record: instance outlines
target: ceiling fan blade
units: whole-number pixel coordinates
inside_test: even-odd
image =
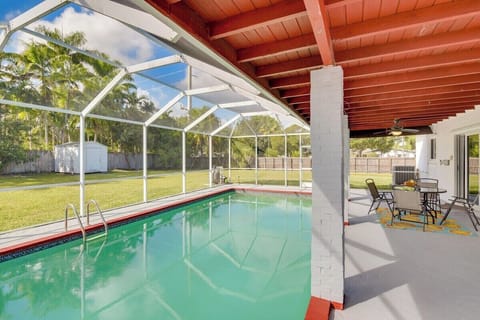
[[[372,135],[380,135],[389,134],[389,130],[382,130],[384,131],[380,131],[372,133]]]
[[[406,128],[402,129],[403,132],[410,133],[416,133],[420,131],[417,129],[411,129]]]

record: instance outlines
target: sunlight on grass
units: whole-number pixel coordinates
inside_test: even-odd
[[[79,208],[79,175],[52,173],[46,174],[0,176],[0,190],[8,188],[65,183],[77,183],[70,186],[46,186],[38,189],[6,191],[0,192],[0,231],[4,231],[34,225],[55,221],[63,220],[66,204],[71,203]],[[132,171],[116,170],[110,173],[86,174],[86,200],[95,199],[99,204],[102,210],[106,210],[143,202],[143,171]],[[149,171],[149,177],[147,181],[147,201],[182,193],[182,173],[177,171]],[[380,189],[389,189],[391,185],[391,174],[353,173],[350,177],[351,188],[365,188],[365,178],[373,178]],[[186,171],[186,191],[189,192],[209,187],[209,181],[208,170]],[[223,174],[228,177],[230,183],[254,184],[256,179],[255,170],[237,169],[224,169]],[[285,170],[259,170],[257,178],[259,184],[268,185],[285,185]],[[300,175],[298,171],[287,171],[287,186],[299,186]],[[311,170],[303,170],[303,181],[311,181]],[[110,179],[121,179],[114,181]]]

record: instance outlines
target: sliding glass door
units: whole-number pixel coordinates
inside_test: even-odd
[[[479,134],[475,134],[467,136],[467,148],[466,152],[467,156],[467,176],[466,174],[467,182],[467,186],[468,196],[471,200],[478,194],[479,184],[479,142],[480,144]]]

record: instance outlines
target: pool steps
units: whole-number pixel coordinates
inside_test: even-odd
[[[108,231],[108,227],[106,221],[98,204],[93,198],[87,202],[87,214],[86,212],[87,225],[90,225],[90,205],[92,204],[95,206],[96,210],[100,217],[104,226],[104,232],[100,234],[95,235],[87,239],[86,234],[85,228],[80,217],[76,208],[72,203],[67,204],[65,210],[65,231],[68,231],[68,213],[70,208],[76,217],[80,227],[82,234],[83,242],[94,240],[107,235]]]

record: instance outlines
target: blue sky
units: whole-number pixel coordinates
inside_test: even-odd
[[[23,12],[27,11],[30,8],[43,1],[40,0],[21,0],[17,1],[9,0],[2,0],[0,7],[0,23],[4,23],[8,20],[18,15]]]

